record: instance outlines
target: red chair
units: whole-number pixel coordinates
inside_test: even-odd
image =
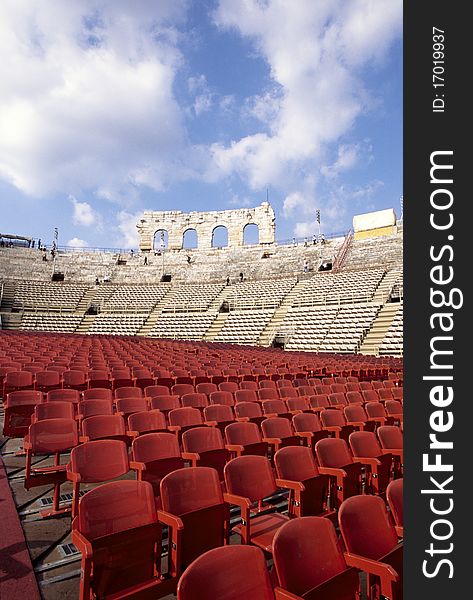
[[[161,548],[161,527],[157,520],[153,492],[150,484],[143,481],[118,481],[103,484],[89,492],[80,500],[78,514],[72,525],[72,541],[82,555],[79,600],[90,600],[91,598],[126,597],[160,598],[172,592],[176,584],[171,580],[161,578],[158,568],[160,564]]]
[[[292,419],[295,435],[297,435],[305,440],[305,444],[313,449],[315,448],[315,444],[321,439],[329,437],[329,431],[323,430],[318,416],[313,413],[302,413],[294,415]]]
[[[277,389],[273,388],[260,388],[257,392],[259,400],[261,401],[268,400],[279,400],[279,395]]]
[[[171,388],[171,394],[180,396],[181,397],[185,394],[194,393],[195,391],[194,386],[188,383],[176,383],[178,384],[174,384]]]
[[[289,398],[285,401],[288,411],[291,415],[298,414],[302,412],[311,412],[309,401],[307,397],[300,397],[296,398]]]
[[[390,510],[395,523],[395,528],[399,537],[404,537],[403,534],[403,478],[392,480],[387,487],[386,494],[387,499]]]
[[[235,403],[234,398],[232,393],[227,391],[218,391],[210,393],[209,399],[211,404],[216,404],[223,405],[234,406]]]
[[[348,391],[345,395],[347,400],[347,404],[350,405],[363,405],[364,403],[364,399],[362,395],[359,391]]]
[[[297,388],[295,388],[291,386],[286,386],[288,387],[283,387],[279,388],[279,395],[281,399],[289,398],[293,398],[299,396]]]
[[[113,406],[109,400],[94,399],[79,401],[78,408],[78,413],[77,417],[80,421],[88,417],[98,415],[113,415]]]
[[[237,422],[228,425],[225,429],[226,448],[237,456],[248,455],[258,455],[266,457],[268,453],[268,443],[262,439],[261,433],[257,424],[249,422]]]
[[[271,456],[274,457],[274,453],[278,451],[281,448],[288,446],[299,446],[301,443],[301,438],[295,434],[290,421],[282,417],[273,417],[262,420],[261,427],[264,441],[267,442],[271,450]]]
[[[224,500],[218,475],[214,468],[203,467],[192,467],[181,469],[168,474],[161,480],[160,493],[162,509],[158,511],[158,517],[161,522],[169,527],[169,574],[173,577],[179,577],[185,567],[203,553],[213,548],[221,546],[227,541],[228,533],[228,524],[230,515],[229,508]]]
[[[179,581],[177,589],[177,600],[186,600],[222,599],[229,600],[276,600],[268,572],[264,555],[260,549],[248,546],[226,546],[211,550],[198,557],[184,572]]]
[[[116,414],[114,415],[96,415],[85,418],[82,422],[82,435],[79,441],[84,442],[101,439],[115,439],[123,441],[130,446],[132,438],[126,434],[125,421],[121,415]]]
[[[288,446],[277,451],[274,457],[277,478],[276,482],[279,487],[290,490],[288,505],[288,513],[290,517],[315,516],[332,516],[335,512],[327,510],[327,501],[329,489],[329,477],[320,474],[311,448],[307,447]]]
[[[230,458],[230,453],[224,444],[221,432],[218,428],[208,427],[195,427],[184,432],[182,435],[183,458],[190,461],[192,467],[209,467],[215,469],[218,473],[221,481],[223,481],[223,468]]]
[[[365,404],[369,402],[379,402],[379,397],[377,391],[372,389],[368,389],[370,390],[364,390],[363,389],[362,394],[364,401]]]
[[[381,402],[385,402],[393,399],[392,393],[392,389],[390,388],[380,388],[376,390],[378,394],[379,400]]]
[[[382,381],[374,380],[373,380],[371,382],[373,390],[377,390],[385,388]]]
[[[347,564],[364,571],[368,574],[367,586],[373,597],[379,597],[379,593],[391,600],[396,600],[402,597],[403,564],[403,548],[402,543],[398,543],[398,537],[394,527],[390,521],[384,500],[377,496],[354,496],[344,501],[339,510],[339,524],[345,546],[347,550],[345,555]]]
[[[328,475],[332,477],[331,502],[331,508],[337,509],[344,500],[361,492],[361,464],[354,462],[346,441],[342,439],[332,438],[319,440],[315,446],[315,450],[319,466],[320,473]]]
[[[19,390],[8,394],[4,403],[4,416],[3,435],[7,437],[17,438],[26,436],[31,422],[31,418],[34,413],[35,406],[43,402],[43,395],[40,391],[26,390]]]
[[[226,426],[235,421],[234,414],[231,406],[224,405],[213,404],[204,408],[204,416],[205,424],[209,426],[218,427],[222,434],[223,435]]]
[[[6,373],[4,380],[4,387],[3,391],[4,395],[11,393],[15,391],[32,390],[33,388],[33,375],[31,372],[23,371],[11,371]]]
[[[239,386],[240,390],[246,390],[257,391],[258,387],[257,381],[253,380],[244,380],[240,381]],[[247,373],[248,376],[251,373]]]
[[[54,484],[53,501],[52,509],[48,509],[40,513],[42,517],[55,516],[71,510],[70,507],[59,508],[60,498],[60,486],[67,480],[66,469],[66,464],[61,464],[61,454],[65,453],[78,444],[78,435],[77,424],[74,419],[64,419],[58,418],[38,421],[30,425],[24,444],[26,455],[25,480],[24,485],[27,490],[39,486]],[[54,455],[54,464],[50,466],[37,466],[32,464],[33,456],[43,456]]]
[[[373,387],[371,381],[361,381],[360,384],[360,389],[362,392],[365,391],[373,390]]]
[[[288,412],[286,403],[282,400],[264,400],[261,404],[262,410],[265,417],[282,417],[290,420],[292,418],[292,414]]]
[[[169,426],[169,430],[176,433],[180,441],[184,432],[194,427],[198,427],[204,425],[202,414],[198,409],[191,407],[184,407],[180,408],[174,409],[168,413]]]
[[[403,436],[401,430],[395,426],[385,425],[387,426],[382,426],[377,429],[377,433],[380,444],[384,453],[392,454],[394,458],[394,476],[399,477],[403,471]]]
[[[73,483],[72,517],[76,517],[78,510],[81,484],[100,483],[125,475],[130,469],[127,446],[124,442],[117,440],[98,440],[84,443],[72,449],[69,462],[67,466],[67,479]]]
[[[74,389],[79,391],[83,391],[87,389],[88,383],[86,376],[84,372],[79,370],[74,370],[70,369],[63,372],[63,389]]]
[[[234,407],[237,420],[244,422],[251,422],[260,425],[265,418],[266,418],[263,414],[260,404],[256,402],[238,402]]]
[[[403,401],[403,387],[394,387],[396,388],[392,388],[392,395],[394,400]]]
[[[143,392],[141,388],[130,386],[125,386],[114,389],[114,395],[115,401],[126,398],[143,398]]]
[[[112,382],[110,378],[110,374],[107,370],[103,369],[93,369],[89,371],[88,381],[89,389],[96,388],[103,388],[112,389]]]
[[[359,578],[357,569],[348,567],[338,541],[334,525],[327,519],[315,516],[309,516],[292,520],[282,526],[278,531],[274,539],[274,546],[273,551],[275,567],[280,587],[275,589],[277,599],[279,590],[283,591],[281,598],[324,600],[322,599],[353,600],[359,599]]]
[[[156,396],[152,397],[150,401],[151,409],[156,409],[161,411],[167,418],[170,411],[178,408],[182,408],[179,400],[179,396],[168,394],[170,395]]]
[[[117,414],[123,416],[126,421],[130,415],[136,412],[143,412],[149,410],[148,404],[146,398],[142,397],[125,397],[117,400],[116,403]]]
[[[386,412],[385,408],[383,404],[379,402],[369,402],[365,404],[365,409],[368,416],[368,420],[374,422],[376,427],[384,425],[391,425],[394,423],[394,419],[388,416]]]
[[[334,437],[343,439],[347,441],[349,436],[354,430],[353,426],[348,424],[342,411],[336,410],[324,410],[319,413],[320,419],[323,429],[329,432]]]
[[[187,393],[181,396],[181,405],[184,407],[192,407],[197,408],[202,411],[208,404],[208,400],[207,396],[203,393],[191,392],[193,393]]]
[[[34,422],[46,419],[56,418],[67,419],[74,419],[75,415],[73,403],[68,402],[49,402],[44,403],[40,403],[35,406],[34,412],[31,418],[31,422]]]
[[[256,392],[257,391],[247,389],[243,390],[239,390],[235,391],[234,395],[236,403],[247,402],[258,402],[258,398]]]
[[[170,395],[170,388],[164,385],[149,385],[151,386],[146,386],[144,389],[144,396],[150,398],[156,397],[157,396],[161,396]]]
[[[75,406],[77,406],[80,400],[80,391],[73,389],[56,389],[49,391],[46,395],[46,402],[53,402],[57,401],[64,402],[66,401],[71,403]]]
[[[332,408],[328,400],[328,394],[316,394],[309,397],[309,401],[311,410],[315,412],[319,412],[323,410]]]
[[[35,378],[34,389],[41,392],[46,393],[53,389],[57,389],[61,387],[61,379],[59,373],[52,371],[40,371],[36,373]]]
[[[132,446],[133,468],[137,470],[139,480],[147,481],[152,484],[155,496],[158,498],[160,494],[160,483],[163,477],[169,473],[185,467],[184,459],[182,458],[177,437],[171,433],[150,433],[142,435],[133,440]]]
[[[269,460],[265,457],[248,455],[235,458],[228,462],[224,469],[225,484],[228,492],[224,496],[227,502],[240,507],[242,523],[234,527],[232,531],[240,535],[243,544],[252,544],[258,546],[265,552],[272,553],[272,547],[274,535],[283,524],[290,518],[280,513],[268,512],[263,500],[275,494],[278,490]]]
[[[315,395],[315,388],[312,386],[307,385],[305,386],[301,386],[297,388],[297,394],[300,396],[305,396],[309,397],[313,395]]]
[[[122,387],[134,387],[134,380],[129,368],[112,368],[111,373],[112,385],[112,389],[115,390]]]
[[[205,394],[209,397],[211,393],[218,393],[218,388],[216,384],[209,382],[203,382],[196,384],[196,392]]]
[[[135,386],[143,390],[154,385],[154,378],[152,374],[148,369],[138,368],[133,368],[133,377]]]
[[[258,384],[260,390],[261,389],[277,389],[277,387],[275,381],[268,379],[263,379],[265,380],[260,380]]]
[[[153,410],[147,410],[140,412],[134,412],[128,416],[128,434],[134,437],[151,432],[167,432],[167,425],[165,415],[160,411],[155,409]]]
[[[226,391],[231,393],[234,394],[239,388],[237,383],[233,381],[225,381],[218,384],[218,387],[220,391]]]
[[[366,488],[376,495],[384,494],[390,480],[392,465],[392,455],[383,453],[375,433],[367,431],[358,431],[350,434],[349,441],[350,447],[355,461],[359,462],[367,467],[366,480]]]
[[[83,400],[95,399],[108,400],[112,405],[113,399],[111,389],[105,388],[91,388],[83,391],[82,396]]]
[[[347,405],[347,401],[344,392],[339,392],[335,393],[332,393],[328,395],[328,399],[330,406],[331,406],[338,409],[343,409],[343,407]]]
[[[348,393],[349,392],[361,392],[360,382],[348,382],[345,384],[346,390],[347,395]]]
[[[331,391],[333,394],[338,393],[343,393],[343,395],[346,391],[346,388],[344,383],[336,383],[338,382],[331,384]],[[341,378],[336,378],[339,379]]]
[[[368,416],[365,411],[362,405],[355,404],[351,404],[343,408],[343,410],[347,423],[355,429],[363,431],[374,431],[376,425],[374,421],[369,421]]]
[[[397,400],[387,400],[385,403],[385,407],[387,416],[393,418],[395,423],[397,423],[402,426],[403,422],[403,407],[401,403]],[[396,387],[392,389],[397,389]]]

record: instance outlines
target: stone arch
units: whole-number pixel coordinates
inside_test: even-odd
[[[259,227],[256,223],[250,222],[243,227],[243,245],[254,245],[259,244]]]
[[[182,243],[182,249],[194,249],[198,248],[198,242],[199,238],[197,230],[193,227],[189,227],[183,232]]]
[[[229,244],[229,232],[227,226],[222,224],[216,224],[212,231],[211,236],[211,245],[213,248],[222,247],[227,247]]]
[[[167,230],[162,228],[155,231],[153,238],[153,249],[156,251],[160,251],[168,248],[169,238]]]

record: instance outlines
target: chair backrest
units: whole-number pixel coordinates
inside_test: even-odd
[[[262,421],[261,426],[262,431],[265,438],[278,438],[282,439],[290,437],[294,435],[294,432],[290,421],[283,417],[272,417]]]
[[[256,402],[238,402],[235,406],[235,412],[238,417],[244,417],[253,418],[260,417],[263,415],[260,404]]]
[[[332,393],[345,393],[346,390],[345,385],[344,383],[335,383],[331,384],[331,389]]]
[[[258,393],[259,400],[263,401],[266,400],[278,400],[279,396],[278,391],[274,388],[260,388],[257,393]]]
[[[79,370],[71,369],[72,370],[67,370],[63,372],[63,382],[64,386],[70,386],[75,385],[80,386],[84,385],[86,381],[86,377],[84,372]]]
[[[77,424],[74,419],[53,418],[39,421],[31,424],[28,431],[29,441],[31,445],[32,452],[35,454],[52,454],[58,452],[63,452],[78,445],[78,435]]]
[[[283,400],[264,400],[261,404],[264,415],[273,414],[287,414],[287,406]]]
[[[219,390],[222,391],[227,391],[233,394],[235,392],[239,389],[238,385],[236,382],[232,381],[223,381],[225,382],[220,382],[218,385]]]
[[[299,396],[310,396],[315,394],[315,389],[313,386],[307,385],[303,385],[305,386],[300,386],[297,388],[297,392]]]
[[[394,527],[390,521],[384,500],[378,496],[362,495],[364,496],[353,496],[343,501],[339,510],[339,523],[345,545],[349,552],[374,560],[378,560],[390,552],[399,541]]]
[[[320,466],[332,468],[341,468],[353,462],[352,456],[345,440],[336,438],[327,438],[318,441],[315,446],[315,449],[318,462]]]
[[[239,388],[240,386],[240,390],[248,390],[255,391],[258,389],[258,385],[256,381],[252,381],[242,380],[244,381],[240,381]]]
[[[401,403],[397,400],[386,400],[385,405],[386,413],[391,416],[395,416],[404,414],[403,413],[403,408]]]
[[[142,398],[143,392],[141,388],[132,386],[123,386],[115,389],[114,395],[115,399],[132,398]]]
[[[130,414],[137,412],[142,412],[148,410],[148,406],[146,398],[142,397],[132,397],[130,398],[119,398],[116,402],[117,411],[123,413],[126,417]]]
[[[42,392],[33,390],[18,390],[8,393],[6,396],[6,406],[10,407],[14,406],[27,405],[36,405],[43,402],[43,396]]]
[[[262,440],[261,432],[257,424],[249,422],[245,423],[236,422],[228,425],[225,429],[225,436],[227,444],[239,445],[243,446],[253,444],[260,443]]]
[[[212,393],[217,392],[218,388],[216,384],[209,382],[201,382],[196,385],[196,392],[205,394],[208,396]]]
[[[367,402],[365,405],[365,409],[369,418],[380,417],[382,418],[387,416],[385,409],[383,404],[379,402]]]
[[[284,387],[279,388],[279,394],[280,398],[291,398],[299,396],[297,388],[295,388],[291,386],[286,386]]]
[[[164,510],[174,515],[179,516],[215,505],[224,503],[223,496],[218,474],[216,470],[208,467],[189,467],[189,468],[178,470],[168,474],[161,481],[160,485],[162,506]]]
[[[205,421],[228,422],[234,420],[234,416],[233,412],[232,407],[227,405],[212,404],[204,408],[204,417]]]
[[[275,381],[271,380],[261,380],[258,385],[259,387],[259,389],[277,389],[277,387]]]
[[[205,598],[225,598],[225,600],[274,600],[274,594],[267,569],[265,558],[261,549],[251,546],[233,545],[210,550],[199,557],[187,568],[180,578],[177,589],[177,600],[201,600]]]
[[[375,433],[368,431],[357,431],[351,433],[349,437],[349,444],[354,457],[378,458],[382,454],[382,450]]]
[[[334,525],[327,518],[308,516],[291,520],[284,524],[276,533],[273,543],[273,554],[275,567],[280,584],[283,589],[299,597],[303,595],[310,590],[331,580],[334,585],[336,576],[346,572],[348,568],[338,541]],[[335,598],[342,600],[353,600],[359,584],[357,572],[353,569],[348,577],[345,576],[336,589],[337,596],[332,595],[334,589],[321,591],[320,597]]]
[[[171,410],[168,414],[168,418],[170,425],[176,426],[185,427],[203,424],[202,414],[197,408],[189,407],[184,407]]]
[[[321,431],[322,427],[319,419],[317,415],[313,413],[301,413],[293,416],[292,421],[295,431],[300,432],[316,432]]]
[[[274,494],[277,489],[272,468],[268,458],[261,456],[248,455],[235,458],[231,460],[225,465],[224,472],[224,476],[227,489],[229,493],[248,498],[252,503]]]
[[[310,407],[309,403],[308,398],[304,397],[297,398],[289,398],[286,400],[286,404],[289,411],[302,410],[300,411],[308,410]]]
[[[108,400],[112,403],[112,393],[110,389],[97,387],[98,388],[92,388],[83,391],[82,396],[84,400],[93,399],[104,399]]]
[[[205,408],[208,404],[208,400],[206,394],[195,392],[190,393],[186,393],[181,396],[181,403],[183,407],[188,407]]]
[[[104,438],[112,436],[125,435],[125,421],[121,415],[96,415],[85,418],[82,422],[82,431],[83,435],[88,437],[92,440],[100,438]]]
[[[368,417],[362,405],[360,404],[347,405],[349,406],[344,407],[343,411],[348,422],[363,422],[367,421]]]
[[[133,440],[132,449],[132,454],[135,461],[146,463],[167,458],[181,458],[179,443],[177,438],[173,433],[159,432],[154,433],[147,433]]]
[[[217,391],[210,393],[209,399],[211,404],[215,404],[233,406],[235,402],[234,398],[232,393],[228,391]]]
[[[403,526],[403,478],[399,478],[391,481],[387,487],[386,491],[386,495],[388,503],[396,525]]]
[[[336,392],[338,393],[333,393],[329,394],[328,399],[331,406],[342,406],[347,404],[346,398],[345,397],[345,393],[341,392]]]
[[[304,446],[290,446],[280,449],[275,453],[274,460],[278,478],[296,481],[303,481],[309,479],[318,475],[318,471],[313,453],[311,448]]]
[[[174,384],[171,388],[171,392],[173,395],[177,395],[182,397],[185,394],[193,393],[195,391],[193,385],[185,383],[176,383],[178,384]]]
[[[361,405],[365,402],[364,401],[362,394],[358,391],[349,391],[347,392],[346,393],[346,397],[348,404]]]
[[[258,402],[258,398],[256,392],[257,391],[245,389],[240,389],[235,391],[234,396],[237,403],[244,402]]]
[[[335,426],[342,427],[346,425],[346,421],[343,413],[339,410],[322,410],[319,415],[323,427],[333,427]]]
[[[374,389],[370,389],[368,390],[363,390],[362,393],[363,398],[365,403],[372,402],[379,402],[379,397],[377,391],[373,390]]]
[[[393,399],[392,390],[391,388],[379,388],[376,390],[378,394],[379,400],[384,401],[392,400]]]
[[[36,421],[53,418],[74,419],[74,405],[69,402],[49,402],[44,403],[40,403],[35,406],[34,415],[34,420]]]
[[[128,418],[128,429],[131,431],[137,431],[140,433],[161,430],[166,430],[166,419],[164,413],[156,409],[148,411],[147,410],[130,414]]]
[[[48,371],[40,371],[36,373],[35,378],[35,386],[59,386],[61,378],[59,373],[55,371]]]
[[[328,399],[328,395],[326,394],[316,394],[309,397],[309,400],[311,407],[316,408],[328,408],[331,406]]]
[[[160,410],[164,412],[168,412],[174,409],[181,407],[179,396],[175,395],[164,395],[162,396],[157,396],[151,397],[150,403],[152,409],[156,409]]]
[[[167,386],[161,385],[149,385],[151,386],[146,386],[144,389],[144,395],[149,398],[156,397],[154,396],[159,396],[170,395],[170,390]]]
[[[118,440],[96,440],[81,444],[71,450],[70,461],[68,465],[68,471],[75,473],[80,474],[81,482],[86,483],[93,483],[107,481],[126,474],[129,470],[128,451],[125,443]]]
[[[85,418],[96,415],[113,415],[113,406],[109,400],[105,399],[90,399],[88,400],[82,400],[78,405],[78,414]]]
[[[224,449],[224,444],[221,432],[218,428],[210,427],[195,427],[184,432],[182,436],[182,441],[184,452],[190,452],[201,453],[210,451]]]
[[[401,431],[399,427],[393,426],[389,426],[383,425],[377,429],[377,433],[382,449],[403,449],[403,436]]]

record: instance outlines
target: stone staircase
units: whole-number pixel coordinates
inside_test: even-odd
[[[225,286],[222,290],[211,303],[208,308],[208,312],[218,312],[223,302],[231,296],[233,292],[233,286]]]
[[[9,313],[2,313],[1,316],[2,329],[7,330],[16,330],[20,329],[22,318],[22,313]]]
[[[222,329],[230,313],[218,313],[216,318],[211,325],[207,331],[204,337],[204,341],[213,341]]]
[[[369,355],[378,355],[380,346],[400,306],[400,303],[386,303],[380,310],[370,330],[364,339],[358,353]]]
[[[87,334],[90,329],[94,321],[95,321],[96,315],[84,315],[84,316],[82,320],[76,329],[74,333],[81,334]]]
[[[306,280],[311,277],[301,277],[301,279],[290,291],[285,297],[278,308],[275,311],[271,319],[262,332],[258,340],[257,344],[261,346],[270,346],[278,331],[287,313],[291,307],[300,290],[304,285]]]
[[[6,280],[2,284],[2,292],[1,303],[0,307],[2,312],[11,312],[14,300],[15,294],[15,282]]]
[[[166,293],[162,299],[156,304],[141,328],[137,333],[138,336],[147,337],[149,336],[150,332],[158,320],[162,313],[164,309],[173,299],[177,293],[178,288],[170,288]]]
[[[372,300],[373,303],[383,304],[389,299],[389,295],[395,282],[398,278],[400,274],[400,269],[396,268],[387,272],[382,279],[376,290]]]
[[[95,287],[91,287],[84,294],[76,307],[75,312],[77,313],[84,314],[87,310],[92,302],[95,295],[96,291]]]

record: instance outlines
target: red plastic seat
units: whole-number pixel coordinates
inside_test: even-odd
[[[167,418],[170,411],[178,408],[182,408],[179,400],[179,396],[173,395],[167,394],[169,395],[157,396],[152,397],[150,401],[151,409],[156,409],[161,411]]]
[[[132,438],[126,434],[125,421],[121,415],[116,414],[114,415],[98,415],[90,416],[84,419],[81,426],[82,432],[81,442],[90,441],[100,439],[117,439],[123,441],[129,446]]]
[[[394,400],[403,401],[403,387],[394,387],[396,388],[392,388],[392,395]]]
[[[119,387],[114,390],[114,396],[115,400],[126,398],[143,398],[143,392],[141,388],[130,386],[122,386],[124,387]]]
[[[299,446],[301,443],[301,438],[295,434],[290,420],[281,417],[271,417],[262,421],[261,426],[264,441],[268,443],[271,449],[271,456],[281,448],[288,446]]]
[[[345,394],[348,405],[363,405],[364,403],[364,399],[362,395],[359,391],[349,391]]]
[[[122,387],[134,387],[134,381],[130,369],[126,368],[112,368],[111,373],[112,385],[112,389],[115,390]]]
[[[346,394],[348,394],[348,392],[361,392],[360,382],[348,382],[345,384],[346,390]],[[348,400],[348,395],[347,398]]]
[[[385,403],[385,407],[388,417],[391,417],[401,425],[403,424],[403,407],[401,403],[397,400],[387,400]],[[396,387],[392,389],[397,389]]]
[[[18,437],[24,437],[28,432],[29,427],[31,423],[31,418],[34,413],[35,406],[43,402],[43,395],[40,391],[26,390],[19,390],[8,394],[4,403],[4,416],[3,435],[9,437],[17,438]]]
[[[391,513],[395,523],[395,528],[399,537],[403,538],[403,478],[392,480],[387,487],[386,496]]]
[[[35,406],[34,412],[31,418],[31,422],[34,422],[46,419],[56,418],[69,419],[74,419],[74,407],[72,403],[68,402],[47,402],[43,403],[40,403]]]
[[[144,396],[150,398],[161,396],[166,396],[170,395],[170,391],[169,387],[162,385],[152,385],[144,387]]]
[[[219,428],[223,435],[226,426],[235,421],[234,413],[233,412],[232,407],[227,405],[212,404],[209,406],[204,408],[204,418],[206,425],[217,427]]]
[[[70,507],[59,508],[60,494],[60,485],[66,481],[66,464],[60,464],[61,454],[67,452],[78,444],[78,433],[76,420],[72,419],[53,418],[35,422],[30,425],[24,444],[26,455],[25,480],[24,485],[27,490],[39,486],[54,484],[53,501],[52,509],[46,510],[39,513],[44,517],[53,516],[70,511]],[[54,464],[50,466],[36,466],[32,464],[33,456],[54,455]]]
[[[52,371],[40,371],[36,373],[35,378],[34,389],[42,392],[46,393],[51,390],[60,388],[62,385],[60,376],[58,372]]]
[[[354,430],[353,426],[348,425],[344,413],[338,410],[322,410],[319,414],[323,429],[324,429],[333,435],[333,437],[343,439],[347,441],[349,436]]]
[[[287,419],[291,419],[292,415],[287,411],[287,406],[283,400],[265,400],[261,403],[263,414],[267,417],[273,417],[278,416],[283,417]]]
[[[270,379],[264,379],[259,381],[258,385],[259,389],[277,389],[276,382]]]
[[[181,454],[177,436],[171,433],[159,433],[150,433],[142,435],[133,440],[132,447],[132,454],[134,463],[134,467],[138,473],[138,479],[150,482],[152,484],[155,496],[158,498],[160,494],[160,483],[162,478],[169,473],[179,469],[184,468],[185,464]]]
[[[291,415],[298,414],[301,412],[310,412],[311,410],[308,398],[303,396],[296,398],[289,398],[285,401],[288,411]]]
[[[374,421],[369,421],[363,405],[355,404],[350,404],[343,409],[343,410],[347,423],[353,427],[358,430],[365,431],[374,431],[376,425]]]
[[[247,402],[258,402],[258,399],[256,391],[247,389],[245,390],[240,390],[242,389],[235,391],[234,395],[236,403]]]
[[[143,390],[154,385],[154,378],[151,372],[147,369],[133,367],[133,377],[135,386]]]
[[[268,400],[279,400],[279,395],[277,389],[273,388],[260,388],[257,392],[259,400],[261,401]]]
[[[338,541],[334,525],[327,519],[315,516],[309,516],[293,520],[283,525],[275,535],[273,552],[276,571],[280,587],[275,589],[276,597],[280,588],[290,594],[281,596],[283,598],[321,600],[356,600],[359,596],[359,578],[357,569],[348,567]]]
[[[278,486],[290,490],[288,505],[288,513],[290,517],[315,516],[328,516],[334,513],[327,510],[327,500],[329,488],[329,476],[321,475],[316,465],[315,459],[311,448],[307,447],[288,446],[277,451],[274,457],[275,466],[278,479],[276,481]]]
[[[223,599],[228,600],[275,600],[273,589],[268,572],[263,552],[258,548],[247,546],[226,546],[208,551],[196,559],[184,572],[179,581],[177,589],[177,600],[186,600]]]
[[[368,574],[368,587],[369,591],[379,586],[379,592],[386,597],[393,600],[399,600],[402,596],[403,558],[403,548],[402,543],[398,543],[398,537],[394,527],[389,519],[385,503],[382,498],[375,496],[355,496],[343,501],[339,511],[339,523],[344,543],[347,550],[346,559],[348,564],[364,571]]]
[[[155,408],[154,410],[148,410],[133,413],[128,416],[128,433],[133,436],[139,435],[152,432],[163,432],[167,431],[167,424],[165,414]]]
[[[338,393],[343,393],[343,395],[346,391],[346,388],[344,383],[336,383],[338,382],[331,384],[331,391],[333,394]],[[339,379],[341,378],[337,378],[335,379]]]
[[[49,391],[46,395],[46,402],[53,402],[57,401],[64,402],[69,402],[77,406],[80,400],[80,392],[75,389],[56,389]]]
[[[72,517],[77,516],[80,494],[80,484],[101,483],[125,475],[130,469],[127,447],[125,443],[119,440],[96,440],[79,445],[71,450],[70,460],[67,466],[67,479],[73,483]]]
[[[344,392],[339,392],[335,393],[332,393],[328,395],[328,399],[330,406],[334,407],[338,409],[343,409],[343,407],[347,405],[347,401]]]
[[[368,420],[375,422],[377,427],[384,425],[391,425],[394,423],[394,419],[388,416],[386,412],[385,408],[383,404],[379,402],[367,402],[365,405],[365,409],[368,416]]]
[[[313,395],[315,395],[315,388],[312,386],[306,385],[304,386],[299,386],[297,389],[297,394],[300,396],[305,396],[309,397]]]
[[[362,392],[365,391],[373,390],[373,387],[371,381],[361,381],[360,384],[360,388]]]
[[[8,394],[15,391],[29,390],[33,390],[33,373],[26,371],[11,371],[6,373],[4,380],[4,386],[3,393]]]
[[[313,449],[315,448],[315,444],[321,439],[329,437],[329,431],[323,430],[318,416],[313,413],[301,413],[293,416],[292,421],[295,433],[297,435],[305,440],[305,444]]]
[[[227,391],[233,394],[239,389],[238,385],[239,384],[233,381],[223,381],[218,384],[218,387],[220,391]]]
[[[94,388],[103,388],[112,389],[112,382],[110,378],[110,374],[108,370],[102,369],[93,369],[89,371],[88,377],[89,381],[88,383],[89,389]]]
[[[143,397],[124,397],[117,400],[116,403],[117,414],[121,415],[127,420],[130,415],[136,412],[141,412],[149,410],[147,399]]]
[[[198,409],[191,407],[184,407],[171,410],[168,414],[169,426],[169,430],[177,433],[179,437],[181,441],[182,434],[187,430],[194,427],[198,427],[204,425],[202,414]]]
[[[224,444],[221,432],[218,428],[208,427],[195,427],[184,432],[182,435],[183,458],[190,461],[192,467],[200,466],[214,468],[218,473],[221,481],[223,481],[223,468],[230,458],[230,453]]]
[[[311,410],[315,412],[319,412],[325,409],[332,408],[328,400],[328,394],[316,394],[309,397],[309,401]]]
[[[101,485],[88,493],[80,500],[78,514],[72,523],[72,541],[82,555],[79,600],[89,600],[93,598],[124,597],[160,598],[172,592],[175,585],[171,579],[161,579],[159,570],[161,550],[161,527],[157,520],[152,487],[147,481],[118,481]]]
[[[371,382],[373,390],[377,390],[382,389],[384,388],[383,381],[373,380]]]
[[[284,399],[287,398],[293,398],[298,396],[298,389],[291,386],[285,386],[287,387],[283,387],[279,388],[279,394],[280,398]]]
[[[232,393],[227,391],[218,391],[210,393],[209,399],[211,404],[216,404],[223,405],[234,406],[235,403],[234,398]]]
[[[208,404],[208,399],[205,393],[191,392],[193,393],[187,393],[181,396],[181,405],[184,407],[192,407],[197,408],[202,411]]]
[[[262,421],[266,418],[263,414],[260,404],[256,402],[238,402],[234,407],[237,420],[240,420],[244,422],[251,422],[260,425]]]
[[[375,433],[367,431],[358,431],[350,434],[349,441],[350,446],[354,459],[367,467],[366,488],[376,495],[384,494],[390,480],[392,467],[392,455],[383,453]]]
[[[229,507],[224,500],[218,475],[215,469],[206,467],[192,467],[181,469],[168,474],[161,480],[160,491],[162,510],[157,511],[159,520],[170,528],[169,537],[169,572],[173,577],[180,576],[185,567],[203,553],[213,548],[221,546],[226,542],[228,535]]]
[[[95,399],[99,399],[108,400],[112,405],[113,399],[111,389],[98,387],[96,388],[91,388],[83,391],[82,396],[83,400]]]
[[[230,503],[240,507],[242,523],[234,527],[233,531],[240,535],[243,544],[254,544],[266,552],[272,553],[273,538],[279,528],[290,518],[280,513],[268,513],[262,499],[270,497],[278,491],[273,472],[269,461],[266,457],[246,455],[235,458],[226,464],[224,471],[225,481],[227,492],[224,497]]]
[[[258,383],[254,380],[244,380],[240,381],[239,386],[240,390],[244,390],[257,391],[258,387]],[[246,373],[247,375],[251,375],[250,373]]]
[[[379,397],[377,391],[372,389],[368,389],[370,390],[364,390],[363,389],[362,394],[364,401],[365,404],[369,402],[379,402]]]
[[[377,433],[383,452],[392,454],[395,458],[394,471],[395,469],[395,476],[399,476],[403,470],[403,436],[401,431],[398,427],[390,425],[386,425],[378,428]]]
[[[215,383],[207,382],[203,382],[196,384],[196,392],[205,394],[209,397],[211,393],[215,393],[218,392],[218,388],[216,384]]]
[[[171,388],[171,394],[180,396],[181,397],[185,394],[194,393],[195,391],[194,386],[188,383],[176,383],[178,384],[174,384]]]
[[[254,455],[267,456],[268,450],[268,443],[263,441],[260,430],[257,424],[249,422],[238,422],[227,425],[225,429],[226,448],[237,456],[246,455]]]
[[[63,389],[74,389],[80,391],[86,390],[88,385],[88,384],[85,372],[78,370],[74,370],[73,369],[64,371],[62,375],[63,379]]]
[[[99,399],[90,399],[79,402],[78,407],[78,418],[81,419],[96,415],[113,415],[113,406],[109,400]]]
[[[319,466],[320,473],[331,476],[333,484],[331,494],[333,501],[331,508],[338,508],[345,499],[360,493],[361,489],[361,464],[354,462],[346,441],[342,439],[332,438],[319,440],[315,446],[315,450]]]

